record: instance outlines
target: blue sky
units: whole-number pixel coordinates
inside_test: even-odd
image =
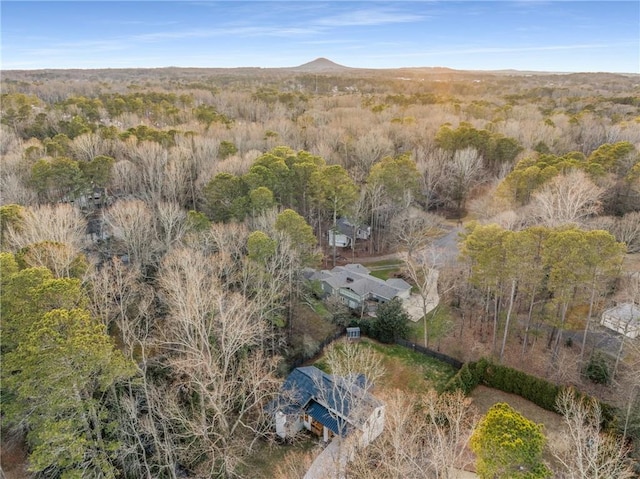
[[[41,2],[2,0],[0,5],[1,25],[1,69],[162,67],[167,66],[196,67],[293,67],[321,56],[350,67],[379,68],[443,66],[458,69],[486,70],[507,69],[546,71],[598,71],[640,73],[640,1],[552,1],[532,0],[483,2],[479,1],[252,1],[140,1],[134,2],[94,1]]]

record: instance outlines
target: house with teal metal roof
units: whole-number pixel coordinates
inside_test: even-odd
[[[297,368],[290,373],[283,384],[279,397],[270,406],[270,411],[273,415],[277,435],[284,439],[292,437],[305,428],[321,437],[325,442],[335,436],[357,435],[360,446],[364,447],[382,432],[384,425],[384,403],[370,393],[371,386],[363,375],[345,377],[330,375],[313,366]]]

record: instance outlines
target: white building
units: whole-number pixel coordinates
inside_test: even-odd
[[[335,231],[333,228],[328,230],[328,237],[329,245],[332,246],[343,247],[347,247],[358,240],[369,240],[371,233],[371,227],[366,225],[355,225],[345,218],[337,219]]]
[[[606,327],[626,336],[633,339],[640,336],[640,307],[632,303],[623,303],[611,308],[605,310],[602,315],[601,324]]]

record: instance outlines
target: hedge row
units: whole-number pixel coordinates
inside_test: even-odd
[[[446,391],[462,390],[467,396],[477,386],[481,384],[508,393],[516,394],[532,402],[542,408],[556,413],[556,398],[563,388],[545,380],[502,365],[496,364],[485,358],[474,362],[465,363],[456,375],[449,382],[445,388]],[[616,425],[616,413],[615,408],[603,402],[599,402],[602,412],[603,422],[602,427],[606,429],[613,429]]]

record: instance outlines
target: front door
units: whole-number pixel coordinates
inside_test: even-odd
[[[323,425],[319,422],[312,418],[311,419],[311,428],[310,430],[315,434],[319,436],[323,436],[323,429],[324,429]]]

